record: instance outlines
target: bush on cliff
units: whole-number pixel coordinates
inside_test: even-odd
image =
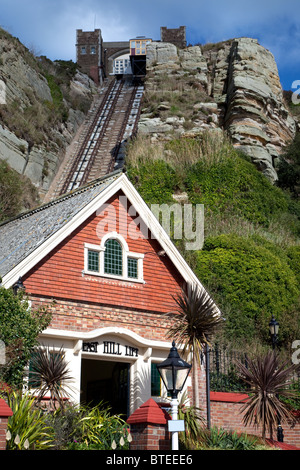
[[[234,235],[222,235],[206,239],[202,250],[195,253],[197,263],[195,271],[197,275],[206,286],[210,286],[214,296],[221,309],[226,312],[226,336],[230,338],[241,339],[246,336],[249,342],[257,337],[263,342],[269,341],[268,330],[268,324],[273,314],[280,323],[281,329],[281,340],[288,342],[300,332],[300,322],[293,319],[294,313],[291,307],[297,303],[299,292],[299,284],[296,274],[291,268],[284,253],[276,253],[272,246],[266,246],[263,240],[252,238],[245,238]]]

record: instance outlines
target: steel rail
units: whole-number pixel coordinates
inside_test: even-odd
[[[115,80],[110,83],[102,99],[101,104],[98,109],[81,145],[80,149],[77,155],[72,164],[62,188],[59,194],[64,194],[67,190],[72,190],[77,182],[78,182],[76,177],[75,182],[73,178],[75,173],[78,174],[82,167],[85,162],[86,155],[91,148],[95,140],[94,136],[101,125],[104,119],[106,119],[105,113],[111,102],[113,97],[114,91],[120,84]]]
[[[132,92],[129,102],[122,125],[120,129],[116,145],[113,150],[112,153],[111,159],[108,166],[108,172],[109,172],[113,171],[114,165],[122,144],[123,138],[128,122],[129,118],[131,114],[137,91],[138,87],[139,86],[135,85]]]
[[[110,122],[110,119],[113,113],[120,95],[123,88],[124,81],[122,80],[118,82],[119,84],[110,106],[109,107],[107,116],[103,122],[103,126],[101,127],[100,134],[95,141],[95,144],[92,153],[91,157],[89,159],[82,178],[82,184],[86,183],[91,169],[94,163],[97,156],[98,151],[102,141],[102,138],[105,134],[108,126]]]

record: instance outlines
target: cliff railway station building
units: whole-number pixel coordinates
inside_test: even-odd
[[[163,401],[166,394],[157,372],[156,364],[163,361],[168,355],[172,341],[166,337],[171,320],[166,313],[175,311],[174,295],[178,294],[189,283],[203,287],[148,207],[123,172],[117,171],[0,225],[0,273],[4,288],[11,288],[21,278],[33,308],[46,305],[53,315],[51,324],[39,337],[40,344],[59,349],[63,347],[71,375],[74,379],[72,397],[73,402],[95,404],[102,400],[110,404],[114,412],[123,413],[128,416],[151,397],[157,401]],[[186,384],[188,391],[191,387],[192,373]]]

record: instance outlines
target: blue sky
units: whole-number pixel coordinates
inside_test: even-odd
[[[91,30],[101,28],[104,41],[127,40],[138,35],[145,35],[155,39],[160,39],[160,25],[172,28],[184,25],[187,29],[187,42],[193,44],[198,43],[217,42],[236,37],[246,36],[255,38],[275,56],[283,88],[292,90],[292,83],[300,78],[300,55],[299,51],[300,39],[299,0],[149,0],[145,1],[125,0],[0,0],[0,26],[6,29],[28,47],[33,49],[36,53],[45,55],[51,59],[75,60],[75,51],[76,29]]]

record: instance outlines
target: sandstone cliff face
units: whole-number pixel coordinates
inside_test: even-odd
[[[207,129],[223,130],[227,131],[234,145],[250,156],[259,169],[265,173],[271,180],[276,180],[276,160],[285,146],[295,136],[296,124],[285,105],[276,63],[272,54],[259,44],[257,40],[248,38],[240,38],[213,45],[189,47],[183,50],[178,50],[170,44],[154,43],[147,48],[147,67],[148,75],[146,86],[152,89],[162,76],[170,75],[179,83],[181,78],[187,84],[180,90],[178,86],[177,93],[189,100],[192,113],[181,116],[181,123],[173,119],[175,126],[156,110],[154,123],[147,101],[141,117],[139,131],[159,137],[164,126],[168,125],[167,131],[183,134],[195,134]],[[188,86],[198,90],[198,95],[187,95]],[[166,98],[163,105],[170,110],[172,107]],[[186,105],[182,99],[182,104],[178,106],[179,110]],[[187,117],[190,122],[187,127]]]
[[[11,167],[21,174],[27,176],[38,189],[42,197],[47,191],[63,157],[66,146],[70,144],[78,127],[84,119],[84,114],[79,108],[75,108],[63,99],[63,103],[68,111],[67,117],[62,120],[54,118],[54,105],[53,98],[49,84],[46,78],[39,70],[39,60],[32,55],[17,39],[0,29],[0,79],[5,88],[5,103],[0,104],[0,158],[7,161]],[[68,95],[73,103],[83,98],[90,101],[96,88],[91,81],[81,74],[77,73],[68,86]],[[38,134],[37,127],[41,128]]]

